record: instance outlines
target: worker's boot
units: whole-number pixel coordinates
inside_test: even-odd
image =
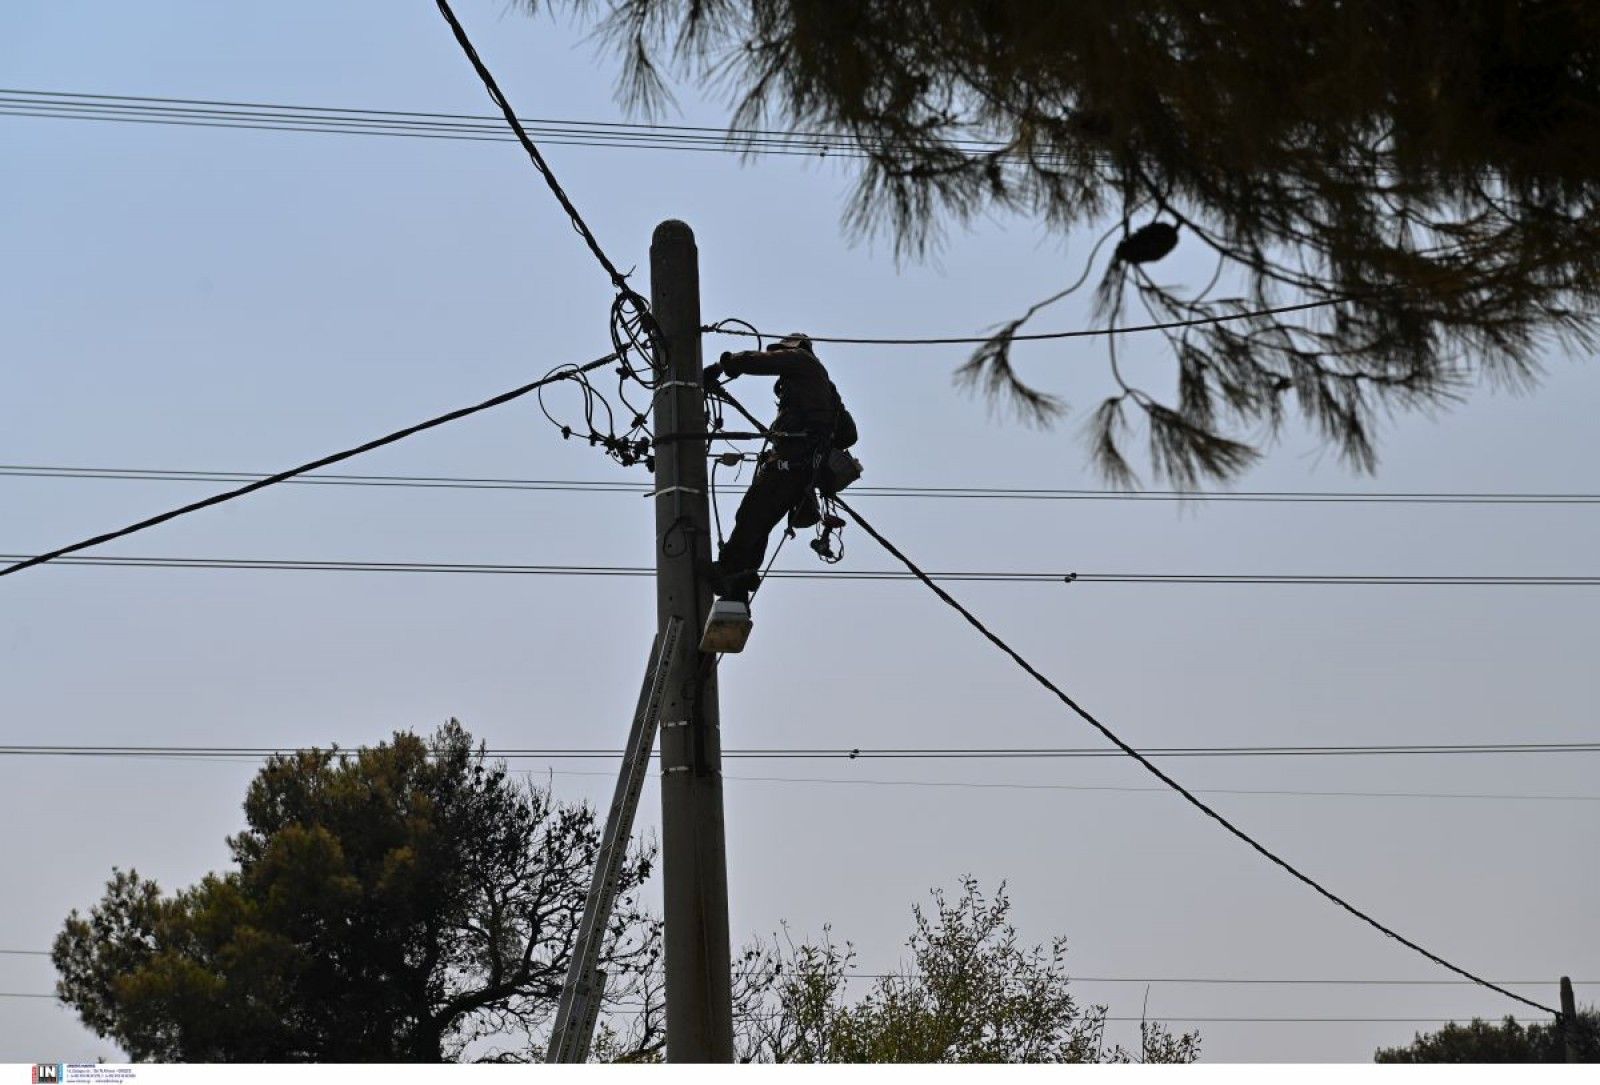
[[[750,594],[759,586],[760,576],[753,570],[731,573],[726,572],[719,562],[713,562],[706,573],[715,596],[748,604]]]
[[[757,590],[760,584],[760,576],[754,569],[726,576],[723,591],[717,592],[721,597],[728,600],[748,604],[751,594]]]

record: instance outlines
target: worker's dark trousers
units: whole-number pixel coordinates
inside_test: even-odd
[[[770,463],[763,465],[756,474],[737,511],[734,528],[722,548],[718,565],[724,576],[731,577],[744,572],[759,571],[764,561],[770,533],[805,496],[812,478],[809,454],[787,461],[795,465],[787,469],[781,469]]]

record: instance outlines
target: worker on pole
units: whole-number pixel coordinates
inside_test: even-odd
[[[723,379],[746,375],[776,377],[777,414],[772,424],[770,445],[760,458],[754,478],[737,511],[735,525],[713,566],[710,583],[718,596],[746,604],[757,585],[771,532],[787,516],[792,527],[809,527],[821,518],[815,491],[832,494],[850,483],[861,469],[851,457],[838,455],[857,441],[857,429],[827,371],[814,352],[811,340],[804,333],[791,333],[760,351],[724,352],[718,362],[704,368],[707,389],[715,393]]]

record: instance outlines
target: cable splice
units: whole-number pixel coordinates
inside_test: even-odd
[[[834,500],[856,524],[991,643],[1123,753],[1132,758],[1164,784],[1259,854],[1358,919],[1438,965],[1477,984],[1530,1007],[1560,1017],[1559,1010],[1523,996],[1454,964],[1394,930],[1348,902],[1258,842],[1160,768],[1144,754],[1127,743],[1036,668],[957,600],[933,581],[919,566],[878,531],[843,499],[835,496]]]

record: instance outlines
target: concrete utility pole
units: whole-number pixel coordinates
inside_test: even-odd
[[[691,228],[679,220],[659,223],[651,244],[651,305],[664,342],[664,356],[653,359],[657,385],[652,416],[657,438],[671,438],[657,446],[655,480],[658,630],[665,630],[671,617],[679,617],[686,627],[671,672],[681,677],[668,690],[661,709],[662,832],[668,1061],[675,1062],[732,1062],[731,970],[718,704],[715,657],[699,653],[696,646],[713,598],[704,573],[711,560],[697,250]]]

